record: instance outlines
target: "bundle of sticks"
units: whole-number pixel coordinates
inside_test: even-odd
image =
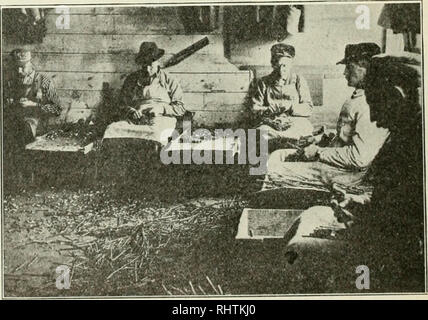
[[[55,140],[59,138],[78,140],[82,146],[94,141],[96,137],[96,130],[95,126],[82,119],[75,123],[65,123],[54,129],[48,132],[44,137],[48,140]]]

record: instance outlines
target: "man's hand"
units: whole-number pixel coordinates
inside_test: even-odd
[[[331,202],[331,206],[334,212],[335,217],[337,218],[338,222],[343,223],[344,223],[346,227],[350,227],[353,224],[354,216],[349,210],[345,209],[345,206],[344,206],[336,200],[332,200]]]
[[[37,106],[37,102],[35,102],[31,100],[25,98],[21,98],[23,99],[20,99],[19,103],[21,107],[25,108],[30,107],[35,107]]]
[[[317,158],[318,154],[320,148],[316,145],[314,144],[312,144],[303,149],[303,155],[306,160],[311,161],[315,160]]]
[[[292,105],[292,101],[290,100],[283,100],[279,102],[269,106],[268,109],[271,114],[278,115],[283,113],[290,109]]]
[[[138,120],[142,117],[142,115],[141,111],[140,111],[136,109],[131,107],[130,109],[129,107],[129,116],[131,119]]]
[[[164,113],[165,108],[164,107],[162,104],[144,104],[139,106],[141,107],[139,108],[140,112],[145,113],[152,113],[156,116],[163,115]]]

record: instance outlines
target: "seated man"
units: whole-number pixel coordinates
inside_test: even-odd
[[[291,185],[300,186],[304,185],[323,189],[327,188],[326,183],[338,183],[345,186],[350,186],[359,183],[366,172],[368,167],[386,140],[389,134],[387,129],[377,127],[375,122],[370,120],[370,110],[364,93],[365,77],[371,57],[380,53],[380,48],[374,43],[347,44],[345,51],[345,58],[337,63],[346,65],[344,73],[349,86],[355,88],[354,94],[343,104],[337,124],[337,134],[327,147],[321,147],[314,143],[302,150],[300,158],[306,162],[283,162],[289,160],[290,150],[279,150],[273,153],[269,159],[267,179],[264,188],[269,188],[269,180],[279,180]]]
[[[285,239],[287,255],[291,264],[287,267],[285,278],[300,276],[304,281],[296,281],[299,290],[306,283],[312,284],[312,280],[318,281],[322,290],[339,292],[358,291],[353,280],[357,278],[356,267],[361,266],[370,269],[370,291],[381,292],[424,291],[425,278],[424,259],[424,187],[423,170],[424,162],[423,139],[423,108],[420,98],[422,80],[421,57],[414,54],[411,59],[386,56],[373,58],[367,76],[366,94],[372,118],[379,127],[389,128],[390,136],[373,161],[368,174],[374,189],[371,194],[357,195],[345,193],[335,197],[329,206],[315,206],[303,212]],[[329,284],[334,286],[327,290]]]
[[[158,60],[164,55],[164,50],[158,48],[156,44],[152,42],[142,42],[140,49],[135,61],[141,66],[141,69],[131,74],[125,79],[120,95],[120,115],[123,120],[109,125],[104,134],[104,139],[123,138],[133,138],[150,140],[165,144],[167,141],[161,141],[161,135],[164,130],[174,130],[176,123],[176,117],[181,116],[185,114],[182,98],[183,93],[178,82],[173,79],[160,68]]]
[[[183,102],[183,94],[179,83],[161,69],[158,60],[163,56],[165,51],[152,42],[143,42],[136,57],[136,62],[141,66],[141,70],[131,73],[125,80],[119,98],[119,116],[121,121],[112,123],[106,128],[103,138],[103,154],[107,162],[103,163],[109,168],[112,164],[114,169],[108,168],[100,172],[111,174],[119,172],[119,176],[129,175],[129,170],[138,170],[134,176],[142,176],[140,163],[147,162],[148,157],[155,157],[148,162],[156,165],[160,157],[156,153],[148,152],[148,148],[154,150],[160,145],[166,145],[176,126],[177,121],[176,117],[184,116],[186,112]]]
[[[277,140],[284,138],[298,139],[303,136],[311,135],[313,130],[311,123],[307,118],[311,115],[313,106],[308,86],[305,80],[302,76],[296,74],[291,71],[295,54],[295,48],[290,45],[279,43],[271,47],[271,63],[273,68],[273,72],[259,80],[255,92],[252,97],[251,106],[251,121],[258,129],[263,130],[267,133],[267,137],[271,140]]]
[[[16,162],[20,162],[16,157],[22,157],[25,145],[33,141],[37,135],[45,133],[47,126],[47,120],[53,116],[59,116],[63,108],[52,81],[49,77],[42,73],[37,72],[31,60],[31,52],[23,49],[15,49],[11,54],[12,62],[10,68],[6,74],[4,84],[4,149],[7,167],[13,171],[12,167]]]

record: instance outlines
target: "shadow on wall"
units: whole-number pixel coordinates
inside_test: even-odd
[[[45,14],[49,9],[28,8],[14,9],[10,8],[10,9],[2,11],[2,28],[4,37],[17,44],[28,44],[41,43],[46,34],[47,30],[45,22]]]
[[[265,41],[274,40],[281,41],[299,32],[303,32],[305,21],[305,10],[303,5],[280,5],[276,6],[232,6],[225,9],[226,17],[225,17],[229,39],[233,43],[238,43],[241,41],[261,39]]]

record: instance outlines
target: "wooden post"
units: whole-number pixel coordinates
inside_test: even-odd
[[[381,49],[383,54],[384,53],[386,52],[387,33],[387,29],[385,28],[383,28],[382,33],[382,45],[381,43],[382,47]]]
[[[278,8],[276,7],[278,6],[273,6],[272,13],[272,26],[276,25],[275,24],[275,21],[277,13]]]
[[[259,23],[260,21],[260,6],[256,6],[256,22]]]
[[[224,8],[223,6],[219,6],[218,11],[218,20],[217,20],[219,32],[221,34],[223,33],[224,25]]]
[[[216,27],[216,8],[215,6],[211,6],[209,7],[210,13],[210,30],[213,31]]]
[[[231,31],[232,33],[230,26],[231,22],[230,15],[233,14],[233,7],[221,7],[223,13],[222,14],[222,18],[223,22],[221,25],[223,38],[224,50],[224,55],[226,58],[230,58],[231,54]]]

